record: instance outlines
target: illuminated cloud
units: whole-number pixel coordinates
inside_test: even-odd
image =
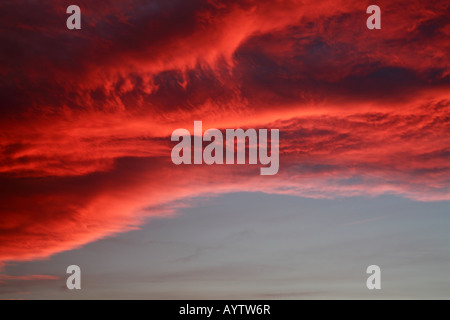
[[[0,274],[0,283],[4,283],[6,281],[17,280],[26,281],[45,280],[58,280],[59,278],[55,276],[45,275],[32,275],[20,276],[16,276]]]
[[[4,27],[0,32],[0,94],[2,98],[0,128],[0,261],[44,259],[55,253],[75,248],[104,237],[139,227],[146,219],[156,215],[170,216],[176,209],[173,204],[202,195],[214,195],[234,191],[256,191],[312,197],[373,196],[391,192],[419,201],[450,200],[450,72],[448,54],[450,50],[449,3],[443,0],[429,4],[420,1],[382,2],[382,30],[370,31],[365,28],[365,6],[359,1],[229,1],[226,5],[218,1],[109,1],[94,3],[80,0],[83,18],[82,31],[65,30],[65,8],[57,0],[44,3],[33,3],[5,2],[0,5],[0,21]],[[174,166],[170,160],[170,133],[177,128],[192,129],[194,120],[203,120],[203,128],[280,128],[280,172],[274,177],[259,177],[259,166]]]

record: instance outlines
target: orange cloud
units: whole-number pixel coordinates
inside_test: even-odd
[[[59,277],[48,275],[38,275],[40,274],[32,275],[17,276],[2,274],[0,274],[0,283],[5,283],[8,281],[17,281],[17,280],[22,281],[26,281],[47,280],[57,280],[60,278]],[[20,292],[20,294],[24,294],[24,292]]]

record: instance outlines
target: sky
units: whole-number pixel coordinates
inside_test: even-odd
[[[76,1],[81,10],[81,30],[66,29],[67,7],[73,3],[58,1],[1,1],[0,10],[0,299],[232,299],[350,299],[354,298],[383,299],[450,298],[449,268],[450,146],[450,4],[446,1],[376,1],[381,10],[381,30],[366,29],[366,8],[373,3],[365,1],[136,1]],[[193,131],[194,121],[202,121],[204,129],[279,129],[280,166],[276,176],[260,176],[260,165],[175,165],[171,159],[171,133],[180,127]],[[66,266],[78,264],[82,271],[82,290],[66,289]],[[374,263],[382,269],[382,290],[368,290],[366,268]]]

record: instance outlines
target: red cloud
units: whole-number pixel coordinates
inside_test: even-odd
[[[82,31],[73,32],[64,29],[65,9],[51,1],[43,4],[4,3],[0,20],[5,27],[0,34],[5,49],[0,52],[0,93],[3,98],[0,122],[0,261],[37,259],[78,247],[106,236],[136,228],[148,217],[171,214],[179,201],[206,194],[212,195],[233,191],[257,191],[313,197],[329,197],[393,193],[418,200],[449,200],[450,144],[449,4],[445,0],[429,4],[418,1],[382,2],[382,30],[370,31],[365,28],[365,6],[358,1],[332,1],[314,2],[232,1],[225,4],[215,1],[194,1],[177,3],[130,1],[113,4],[80,2],[84,21]],[[203,128],[280,128],[280,172],[274,177],[259,177],[259,166],[174,166],[170,160],[170,133],[179,127],[192,130],[193,120],[203,120]]]
[[[60,278],[59,277],[47,275],[32,275],[18,276],[14,276],[10,275],[0,274],[0,283],[4,282],[6,280],[20,280],[24,281],[39,280],[57,280]]]

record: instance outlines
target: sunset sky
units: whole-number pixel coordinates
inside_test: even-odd
[[[201,0],[27,1],[0,1],[0,299],[195,299],[450,298],[450,3],[446,1],[350,1]],[[171,133],[180,127],[193,131],[194,121],[203,121],[203,128],[279,129],[280,167],[276,176],[260,176],[260,165],[173,165]],[[66,267],[73,264],[81,266],[83,290],[66,289]],[[366,268],[374,263],[382,269],[382,290],[368,291]],[[67,7],[74,3],[82,9],[81,30],[66,29]],[[381,30],[368,30],[366,8],[373,3],[381,8]]]

